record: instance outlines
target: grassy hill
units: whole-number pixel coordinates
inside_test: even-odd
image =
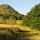
[[[12,23],[12,24],[16,22],[16,20],[20,20],[25,16],[21,14],[10,6],[11,5],[6,4],[2,4],[1,6],[0,4],[0,22],[1,24],[10,23],[8,24]]]
[[[0,6],[0,18],[5,19],[6,19],[10,20],[8,19],[13,20],[15,19],[16,20],[21,20],[22,19],[24,15],[21,14],[10,6],[11,5],[3,4],[1,5]]]

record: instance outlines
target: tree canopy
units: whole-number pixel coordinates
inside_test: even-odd
[[[27,14],[23,21],[25,25],[27,25],[37,29],[40,29],[40,4],[37,5],[31,9],[32,10],[28,13]]]

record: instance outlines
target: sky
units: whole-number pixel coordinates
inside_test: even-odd
[[[25,15],[27,13],[31,10],[31,8],[35,6],[36,4],[40,3],[40,0],[0,0],[0,4],[7,4],[14,8],[14,9],[20,13]]]

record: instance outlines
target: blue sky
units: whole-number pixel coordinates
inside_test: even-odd
[[[40,0],[0,0],[0,4],[8,4],[14,8],[14,9],[23,14],[24,14],[28,13],[31,9],[33,7],[37,4],[40,3]]]

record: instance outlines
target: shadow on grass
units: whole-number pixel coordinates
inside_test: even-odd
[[[14,28],[0,28],[0,40],[31,40],[30,37],[31,35],[28,34],[29,33],[29,30],[27,33],[26,31],[27,35],[26,33],[25,35],[25,32],[18,32],[17,31],[19,31],[19,29],[16,29],[15,28],[16,32],[15,34],[14,29]],[[12,29],[13,29],[13,30],[12,31]]]

